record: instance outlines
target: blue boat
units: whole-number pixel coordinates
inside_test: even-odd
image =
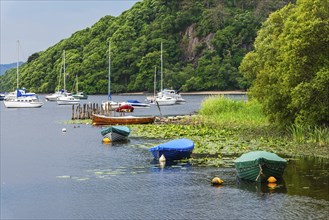
[[[134,107],[135,108],[149,108],[150,106],[150,104],[140,102],[137,100],[127,100],[127,104],[128,104]]]
[[[159,159],[163,154],[166,159],[167,160],[178,160],[190,157],[194,148],[194,142],[188,139],[184,138],[183,139],[179,139],[170,141],[151,148],[149,150],[153,155],[155,159]]]

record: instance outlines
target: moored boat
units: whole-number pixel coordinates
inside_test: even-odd
[[[184,100],[182,97],[177,91],[168,89],[166,89],[162,90],[162,91],[158,93],[158,97],[166,96],[167,97],[171,97],[175,99],[177,103],[178,102],[185,102],[185,98]]]
[[[77,99],[84,99],[84,100],[88,99],[88,95],[86,93],[82,92],[79,92],[72,94],[73,97]]]
[[[127,140],[130,133],[130,129],[128,127],[124,126],[112,126],[104,128],[101,130],[101,134],[102,134],[104,138],[109,138],[109,140],[113,142],[118,141],[123,141]]]
[[[4,100],[5,96],[5,94],[4,93],[0,93],[0,101]]]
[[[56,91],[55,93],[48,95],[45,96],[46,101],[57,101],[58,98],[64,96],[65,96],[66,92],[67,91],[61,90]]]
[[[128,104],[134,107],[135,108],[149,108],[150,106],[150,104],[140,102],[137,100],[127,100],[127,104]]]
[[[75,105],[80,103],[80,100],[75,98],[71,95],[66,94],[65,96],[58,97],[57,100],[57,104],[60,105]]]
[[[163,96],[161,97],[156,97],[155,99],[155,103],[160,106],[170,105],[174,105],[176,103],[176,99],[173,98],[168,96]]]
[[[181,138],[183,139],[178,139],[167,142],[151,148],[149,150],[152,154],[155,159],[159,159],[162,155],[167,159],[165,160],[178,160],[190,157],[194,148],[194,142],[189,139],[185,138]]]
[[[4,99],[4,105],[8,108],[37,108],[42,107],[43,104],[44,103],[39,101],[38,96],[34,93],[29,93],[24,89],[18,89],[14,92],[12,92],[6,95]]]
[[[31,93],[26,90],[25,88],[19,89],[19,41],[17,41],[17,66],[16,70],[17,84],[16,91],[12,92],[8,94],[4,97],[4,105],[8,108],[38,108],[42,106],[44,102],[40,102],[38,97],[35,93]]]
[[[155,117],[153,116],[108,116],[96,114],[93,114],[92,117],[92,124],[95,125],[115,125],[138,124],[147,124],[154,123],[155,119]]]
[[[254,151],[252,152],[246,153],[242,155],[234,161],[237,172],[237,176],[241,179],[245,179],[247,180],[261,182],[265,182],[271,175],[277,179],[281,179],[285,169],[287,162],[286,160],[273,153],[268,152],[264,151]]]

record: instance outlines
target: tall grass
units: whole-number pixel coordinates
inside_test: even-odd
[[[294,141],[298,143],[316,143],[320,146],[329,145],[329,129],[325,127],[321,127],[315,126],[315,127],[303,125],[295,124],[288,127],[288,131],[291,135]]]
[[[263,113],[261,104],[255,101],[249,101],[247,102],[243,101],[239,101],[230,99],[223,96],[211,96],[203,101],[199,113],[201,115],[208,121],[218,124],[225,124],[230,123],[228,124],[251,125],[263,125],[267,124],[267,118]]]

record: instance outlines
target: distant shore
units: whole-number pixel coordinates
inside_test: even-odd
[[[240,91],[234,90],[236,91],[204,91],[186,92],[180,92],[181,95],[245,95],[248,93],[244,91]],[[150,95],[153,93],[141,92],[133,92],[129,93],[120,93],[117,95]]]

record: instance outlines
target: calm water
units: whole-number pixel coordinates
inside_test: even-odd
[[[104,145],[101,141],[100,128],[89,125],[67,125],[62,122],[71,118],[71,106],[59,106],[55,103],[47,102],[41,109],[7,109],[1,104],[1,219],[208,219],[327,219],[329,215],[329,160],[299,159],[290,160],[284,176],[285,181],[272,190],[265,186],[237,182],[234,168],[199,167],[188,164],[174,164],[161,168],[153,159],[148,148],[162,141],[141,139],[132,134],[129,143]],[[197,110],[204,96],[183,96],[188,100],[186,104],[160,108],[163,114],[187,114]],[[219,188],[210,186],[210,180],[216,175],[224,180],[225,184]],[[135,115],[159,114],[158,109],[154,106],[146,111],[136,110]],[[92,96],[88,101],[100,103],[106,96]],[[143,101],[143,97],[139,96],[129,97],[117,96],[118,101],[134,98]],[[67,133],[61,131],[65,126]]]

